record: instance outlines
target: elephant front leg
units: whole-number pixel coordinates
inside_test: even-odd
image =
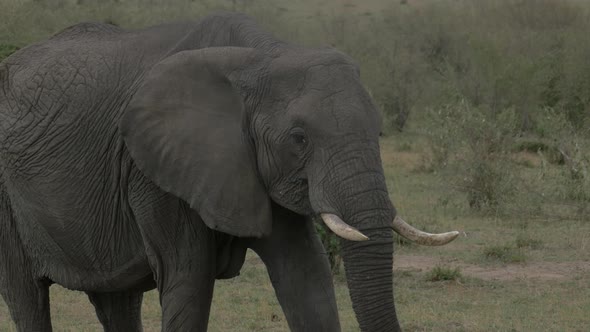
[[[162,331],[207,331],[211,303],[215,278],[215,247],[213,231],[207,228],[195,211],[190,209],[187,204],[169,195],[163,193],[153,200],[146,200],[144,196],[136,201],[132,201],[132,205],[144,242],[149,263],[152,269],[159,293],[162,310]]]
[[[265,264],[279,301],[286,317],[291,331],[341,331],[340,326],[331,272],[325,251],[317,235],[312,221],[275,205],[273,209],[273,228],[272,235],[268,238],[253,241],[251,247],[261,258]]]
[[[169,237],[170,243],[166,245],[161,245],[168,240],[162,238],[170,235],[164,228],[157,232],[153,230],[149,231],[150,244],[147,249],[149,262],[152,269],[159,293],[162,310],[162,331],[206,331],[207,329],[215,279],[215,251],[212,247],[211,231],[199,221],[203,227],[193,228],[171,223],[168,227],[177,228],[177,235]]]
[[[162,331],[207,331],[214,285],[214,276],[208,269],[204,269],[199,273],[184,273],[181,271],[169,271],[157,278],[160,297],[160,301],[162,309]]]

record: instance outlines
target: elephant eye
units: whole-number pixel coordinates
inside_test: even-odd
[[[298,145],[305,144],[307,142],[305,137],[304,135],[294,134],[293,136],[292,134],[292,139],[295,144],[300,144]]]
[[[290,134],[290,138],[292,142],[293,143],[301,146],[307,144],[307,140],[304,131],[300,128],[296,128],[292,130]]]

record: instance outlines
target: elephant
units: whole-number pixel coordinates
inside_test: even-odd
[[[323,247],[314,228],[314,219],[319,216],[341,240],[345,273],[356,318],[362,331],[400,331],[393,295],[393,231],[424,245],[443,245],[457,237],[457,231],[431,235],[415,229],[398,216],[388,194],[379,149],[380,113],[360,80],[359,65],[347,55],[330,47],[310,48],[280,40],[243,13],[219,12],[194,21],[171,23],[140,29],[126,29],[104,23],[83,23],[72,26],[43,41],[21,49],[0,64],[0,291],[18,331],[51,331],[49,288],[53,283],[87,294],[105,331],[141,331],[141,304],[144,291],[158,289],[162,313],[162,331],[206,331],[215,280],[238,276],[249,248],[263,260],[291,331],[341,331],[331,272]]]

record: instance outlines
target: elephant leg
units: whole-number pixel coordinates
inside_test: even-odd
[[[268,270],[269,275],[291,331],[341,331],[340,326],[331,272],[326,253],[317,235],[312,221],[302,216],[293,213],[281,207],[273,206],[273,231],[270,237],[252,241],[251,247],[263,260]]]
[[[50,281],[34,277],[31,261],[27,256],[19,236],[7,193],[4,190],[0,178],[0,293],[6,303],[18,332],[44,332],[52,330],[50,317],[49,290]]]
[[[95,309],[98,318],[104,328],[105,332],[138,332],[143,331],[141,319],[141,307],[143,296],[143,292],[124,292],[102,293],[95,293],[87,292],[88,296]]]
[[[174,196],[165,193],[148,183],[130,192],[131,205],[144,240],[148,259],[159,292],[162,309],[162,331],[206,331],[207,329],[215,279],[215,257],[216,249],[213,231],[208,228],[194,210]]]

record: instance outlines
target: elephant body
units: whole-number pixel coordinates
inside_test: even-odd
[[[230,45],[240,24],[251,21],[240,15],[222,14],[197,22],[169,24],[137,31],[128,31],[106,24],[85,23],[71,27],[43,42],[25,48],[4,61],[0,70],[2,88],[0,98],[0,166],[0,214],[2,294],[20,331],[50,331],[47,287],[52,283],[88,293],[106,330],[141,330],[139,309],[141,293],[160,285],[161,296],[165,288],[163,276],[178,278],[178,284],[188,280],[188,286],[175,286],[169,299],[161,298],[164,311],[163,330],[206,329],[214,278],[229,278],[238,274],[244,260],[247,241],[206,227],[200,217],[186,202],[156,186],[139,171],[129,153],[119,128],[122,115],[146,74],[157,62],[180,51]],[[338,320],[330,282],[326,279],[327,299],[321,300],[328,305],[318,313],[328,313],[333,317],[315,324],[331,329],[338,329]],[[310,248],[321,249],[309,222],[293,231],[306,233],[304,241],[311,241]],[[290,323],[295,329],[304,319],[290,317]],[[166,234],[155,240],[141,231]],[[163,257],[174,250],[174,259],[163,262]],[[255,46],[246,39],[240,39],[238,45]],[[318,260],[321,274],[327,268],[322,260]],[[191,303],[195,291],[202,300]],[[23,291],[31,298],[23,299]]]
[[[206,330],[215,279],[238,276],[247,248],[253,249],[265,263],[279,301],[292,331],[340,331],[340,326],[329,264],[311,218],[320,214],[329,227],[342,237],[343,256],[354,309],[362,331],[396,331],[400,329],[395,311],[392,280],[393,230],[401,224],[388,195],[379,152],[380,116],[360,81],[358,66],[347,56],[330,48],[312,49],[281,42],[242,14],[220,13],[195,22],[174,23],[140,30],[126,30],[107,24],[84,23],[69,28],[47,40],[18,51],[0,64],[0,290],[19,331],[51,331],[48,287],[53,283],[87,293],[106,331],[141,331],[140,311],[143,292],[157,287],[162,308],[162,329],[168,331]],[[411,229],[411,236],[419,238],[425,234]]]

